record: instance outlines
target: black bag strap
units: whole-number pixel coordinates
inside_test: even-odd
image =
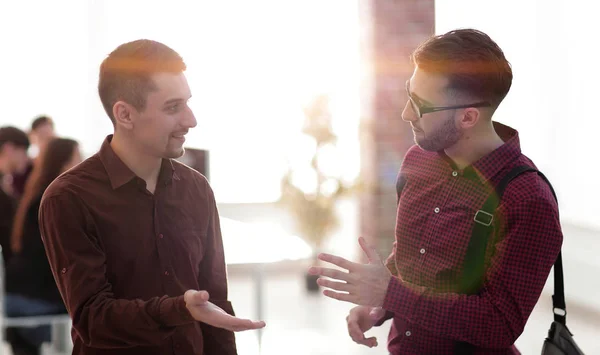
[[[479,292],[483,285],[485,273],[485,259],[488,242],[494,231],[494,219],[496,216],[496,212],[506,188],[515,178],[524,173],[537,170],[531,167],[525,166],[518,166],[511,170],[503,178],[494,188],[492,193],[484,203],[480,210],[477,211],[474,217],[474,223],[466,254],[464,260],[463,270],[458,279],[459,292],[469,294],[475,294]]]
[[[555,320],[565,326],[566,326],[566,304],[564,292],[564,278],[561,252],[560,251],[554,264],[553,277],[554,275],[554,293],[552,297],[553,301],[553,311]],[[555,191],[551,183],[543,173],[534,168],[525,166],[520,166],[513,169],[496,188],[496,193],[501,197],[504,190],[510,181],[525,172],[536,172],[546,183],[549,187],[556,202],[558,203],[558,199]]]

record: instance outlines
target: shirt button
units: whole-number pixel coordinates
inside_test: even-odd
[[[426,251],[423,247],[421,250],[420,248],[420,253],[423,254],[425,254]]]
[[[163,234],[159,234],[159,238],[162,239],[163,239],[164,235],[163,237]]]
[[[452,174],[453,178],[454,177],[458,176],[458,172],[457,171],[453,171]]]
[[[434,210],[435,213],[439,213],[440,212],[440,208],[438,207],[437,206]]]
[[[411,336],[411,332],[410,331],[406,331],[405,334],[408,338],[409,337]]]
[[[64,274],[68,271],[67,270],[66,268],[62,268],[61,273]]]
[[[169,274],[168,270],[167,272],[166,270],[164,273],[165,276],[168,276]]]

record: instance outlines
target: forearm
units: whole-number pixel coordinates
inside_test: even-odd
[[[147,301],[116,299],[101,294],[89,302],[80,306],[71,304],[67,305],[73,320],[73,326],[85,345],[95,348],[125,348],[137,346],[154,346],[163,344],[167,338],[173,334],[176,326],[187,324],[194,322],[183,301],[183,296],[175,297],[156,297]]]
[[[526,322],[528,314],[519,315],[514,313],[509,315],[502,311],[503,306],[498,306],[489,292],[484,289],[479,295],[468,295],[452,293],[437,293],[430,289],[406,283],[395,277],[390,282],[388,293],[384,301],[383,308],[387,311],[393,312],[395,317],[400,317],[410,322],[417,324],[428,331],[437,335],[461,341],[465,341],[480,347],[491,348],[505,348],[513,344],[520,334]]]

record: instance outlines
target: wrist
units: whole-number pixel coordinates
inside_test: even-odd
[[[184,299],[183,294],[182,296],[165,298],[160,302],[159,307],[159,312],[161,323],[167,326],[177,326],[189,323],[195,321],[189,310]]]
[[[383,307],[384,301],[387,295],[389,287],[389,285],[393,277],[390,273],[387,277],[382,279],[379,290],[379,296],[376,303],[373,307]]]

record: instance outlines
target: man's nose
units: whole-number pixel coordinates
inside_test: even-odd
[[[407,100],[407,101],[401,115],[403,120],[406,122],[413,122],[417,120],[418,119],[417,115],[414,111],[410,104],[410,101]]]

